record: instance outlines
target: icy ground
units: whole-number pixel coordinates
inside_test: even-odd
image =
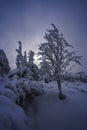
[[[44,84],[45,95],[44,95],[37,97],[31,105],[29,104],[27,108],[26,112],[29,118],[30,129],[33,130],[87,130],[87,84],[77,82],[75,83],[65,82],[62,84],[64,93],[67,97],[67,99],[63,101],[59,100],[58,97],[58,90],[56,82],[52,82],[48,84]]]

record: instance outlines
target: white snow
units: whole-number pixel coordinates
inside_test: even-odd
[[[64,100],[59,100],[58,95],[58,90],[57,83],[55,82],[51,82],[47,84],[42,81],[31,81],[25,78],[21,78],[19,79],[18,77],[14,76],[15,77],[10,79],[6,77],[2,78],[0,78],[0,130],[87,130],[87,84],[79,82],[63,82],[62,85],[63,93],[68,97]],[[25,96],[25,91],[22,90],[26,90],[30,92],[31,92],[32,89],[34,92],[35,88],[40,93],[46,92],[42,95],[37,97],[31,102],[29,102],[25,112],[24,111],[21,107],[16,104],[15,103],[15,102],[20,95]]]
[[[31,117],[29,121],[31,126],[31,130],[87,130],[87,84],[82,83],[78,82],[75,83],[65,82],[62,84],[64,93],[67,97],[67,99],[62,101],[58,99],[58,90],[56,82],[52,82],[48,84],[44,84],[43,82],[45,93],[46,91],[45,95],[43,95],[39,97],[37,97],[31,105],[31,108],[29,104],[29,106],[27,109],[27,114]]]
[[[19,79],[15,74],[14,78],[11,78],[11,79],[7,77],[0,77],[0,130],[30,130],[29,120],[22,107],[18,106],[16,103],[20,104],[20,105],[23,105],[19,103],[21,102],[20,101],[20,95],[23,99],[23,103],[22,101],[23,104],[24,106],[25,97],[26,95],[26,91],[30,93],[31,93],[31,88],[32,88],[34,92],[42,93],[43,91],[42,92],[41,82],[40,84],[37,80],[37,82],[31,81],[29,79],[25,78],[21,78]]]
[[[0,96],[0,130],[29,130],[28,124],[29,125],[27,121],[27,117],[26,117],[22,108],[13,103],[12,103],[10,99],[4,96]]]

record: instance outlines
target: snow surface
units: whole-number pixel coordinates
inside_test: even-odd
[[[43,83],[45,92],[45,93],[46,94],[36,98],[32,104],[27,107],[27,111],[26,112],[29,117],[30,129],[33,130],[87,130],[87,84],[82,83],[78,82],[75,83],[65,82],[62,84],[63,91],[67,98],[66,100],[62,100],[62,101],[58,99],[58,90],[56,82],[52,82],[48,84]]]
[[[29,130],[29,125],[27,121],[27,117],[24,112],[22,108],[13,103],[12,102],[10,99],[4,96],[0,96],[0,130]]]
[[[24,103],[26,94],[26,91],[30,93],[32,88],[34,92],[38,92],[39,94],[43,92],[41,85],[41,83],[33,81],[28,80],[30,79],[22,78],[18,79],[18,77],[16,75],[12,78],[11,79],[6,76],[2,77],[0,77],[0,130],[30,130],[29,119],[25,113],[25,110],[24,112],[23,108],[16,104],[18,102],[19,104],[20,99],[20,95],[23,99],[23,103]]]
[[[87,84],[79,82],[72,82],[74,83],[68,82],[63,82],[62,85],[63,93],[67,96],[66,100],[59,100],[58,95],[58,90],[57,83],[55,82],[51,82],[47,84],[42,81],[31,81],[24,78],[17,79],[19,78],[16,77],[10,80],[9,78],[5,77],[4,78],[0,78],[0,130],[87,130]],[[31,91],[31,87],[34,91],[36,89],[37,91],[41,93],[44,89],[44,94],[35,98],[32,102],[28,102],[27,105],[28,103],[25,113],[22,107],[21,107],[14,103],[20,95],[21,94],[23,96],[25,94],[22,88],[25,87],[26,90]]]

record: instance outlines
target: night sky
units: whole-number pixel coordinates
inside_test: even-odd
[[[15,66],[16,53],[15,49],[19,47],[17,41],[22,41],[23,45],[23,49],[29,51],[27,50],[31,49],[36,52],[37,52],[38,48],[38,46],[43,39],[43,37],[47,29],[51,28],[50,24],[53,23],[59,28],[60,32],[62,32],[65,38],[69,43],[73,45],[75,50],[79,51],[79,55],[83,55],[83,67],[79,67],[78,71],[86,70],[87,72],[87,55],[86,57],[87,51],[87,4],[86,0],[0,0],[0,49],[4,49],[9,60],[10,64],[10,65],[13,69]]]

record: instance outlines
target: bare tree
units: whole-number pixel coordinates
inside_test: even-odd
[[[72,67],[71,66],[72,62],[74,62],[80,65],[81,65],[80,61],[82,56],[78,56],[76,51],[70,51],[69,47],[70,48],[73,48],[73,46],[69,44],[68,43],[65,39],[64,40],[63,34],[60,34],[58,29],[57,28],[53,23],[52,25],[53,29],[47,30],[47,32],[46,32],[44,37],[46,41],[45,43],[41,43],[39,46],[39,50],[40,50],[38,54],[40,55],[42,60],[44,59],[48,62],[49,62],[50,65],[52,69],[51,71],[54,77],[54,78],[57,82],[59,90],[59,97],[60,99],[64,99],[65,97],[62,92],[61,85],[62,78],[65,73],[69,71]]]

